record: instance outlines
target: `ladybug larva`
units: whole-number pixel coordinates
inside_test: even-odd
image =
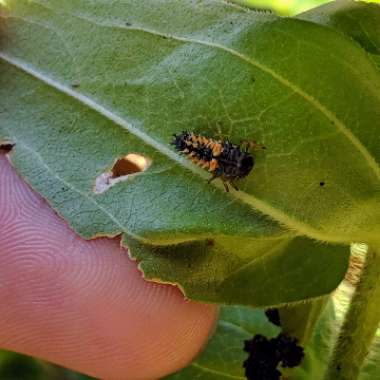
[[[184,131],[178,135],[174,134],[174,138],[172,142],[176,149],[185,155],[198,165],[212,173],[212,177],[209,179],[209,183],[215,179],[220,177],[223,182],[226,191],[229,192],[228,183],[236,190],[239,190],[234,182],[247,176],[251,171],[254,165],[254,158],[249,150],[265,149],[265,147],[253,141],[243,141],[240,145],[236,145],[227,140],[218,140],[199,135],[189,131]]]

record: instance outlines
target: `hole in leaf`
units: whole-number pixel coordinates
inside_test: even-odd
[[[149,160],[145,157],[141,155],[133,153],[131,153],[117,160],[116,161],[112,168],[112,176],[115,178],[144,171],[148,168],[150,164]]]
[[[13,148],[15,144],[7,141],[3,141],[5,142],[0,142],[0,153],[9,153]]]
[[[115,161],[110,171],[103,173],[96,178],[94,192],[99,194],[104,192],[117,183],[122,182],[139,173],[147,170],[151,163],[151,160],[139,154],[134,153],[130,153],[125,156],[120,158]]]

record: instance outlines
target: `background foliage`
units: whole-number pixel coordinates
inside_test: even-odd
[[[257,7],[267,9],[271,9],[277,13],[285,16],[294,15],[301,13],[318,6],[324,4],[331,2],[331,0],[237,0],[235,2],[247,5],[253,7]],[[370,0],[367,2],[372,2],[376,3],[380,2],[380,0]]]

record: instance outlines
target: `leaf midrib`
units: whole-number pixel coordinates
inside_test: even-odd
[[[121,117],[90,98],[84,95],[36,70],[25,62],[4,52],[0,52],[0,59],[23,72],[77,101],[133,134],[152,147],[187,169],[200,176],[205,179],[208,177],[206,172],[171,150],[167,147],[140,130],[136,128]],[[244,203],[268,216],[279,223],[283,226],[301,236],[307,236],[318,240],[341,243],[346,243],[348,238],[344,236],[332,235],[326,234],[286,214],[280,210],[275,208],[266,202],[255,197],[243,191],[231,193],[230,194]],[[224,191],[224,188],[222,184],[215,181],[210,184]],[[70,183],[70,187],[77,192],[82,192]],[[99,208],[99,203],[95,202]]]

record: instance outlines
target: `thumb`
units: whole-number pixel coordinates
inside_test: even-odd
[[[138,380],[159,378],[179,369],[191,361],[205,343],[216,320],[217,307],[185,300],[177,287],[146,282],[142,277],[134,262],[129,259],[126,250],[121,248],[119,240],[103,238],[86,241],[78,237],[54,212],[40,196],[35,193],[22,181],[11,167],[6,157],[0,154],[0,297],[0,347],[39,357],[96,377],[111,379]]]

